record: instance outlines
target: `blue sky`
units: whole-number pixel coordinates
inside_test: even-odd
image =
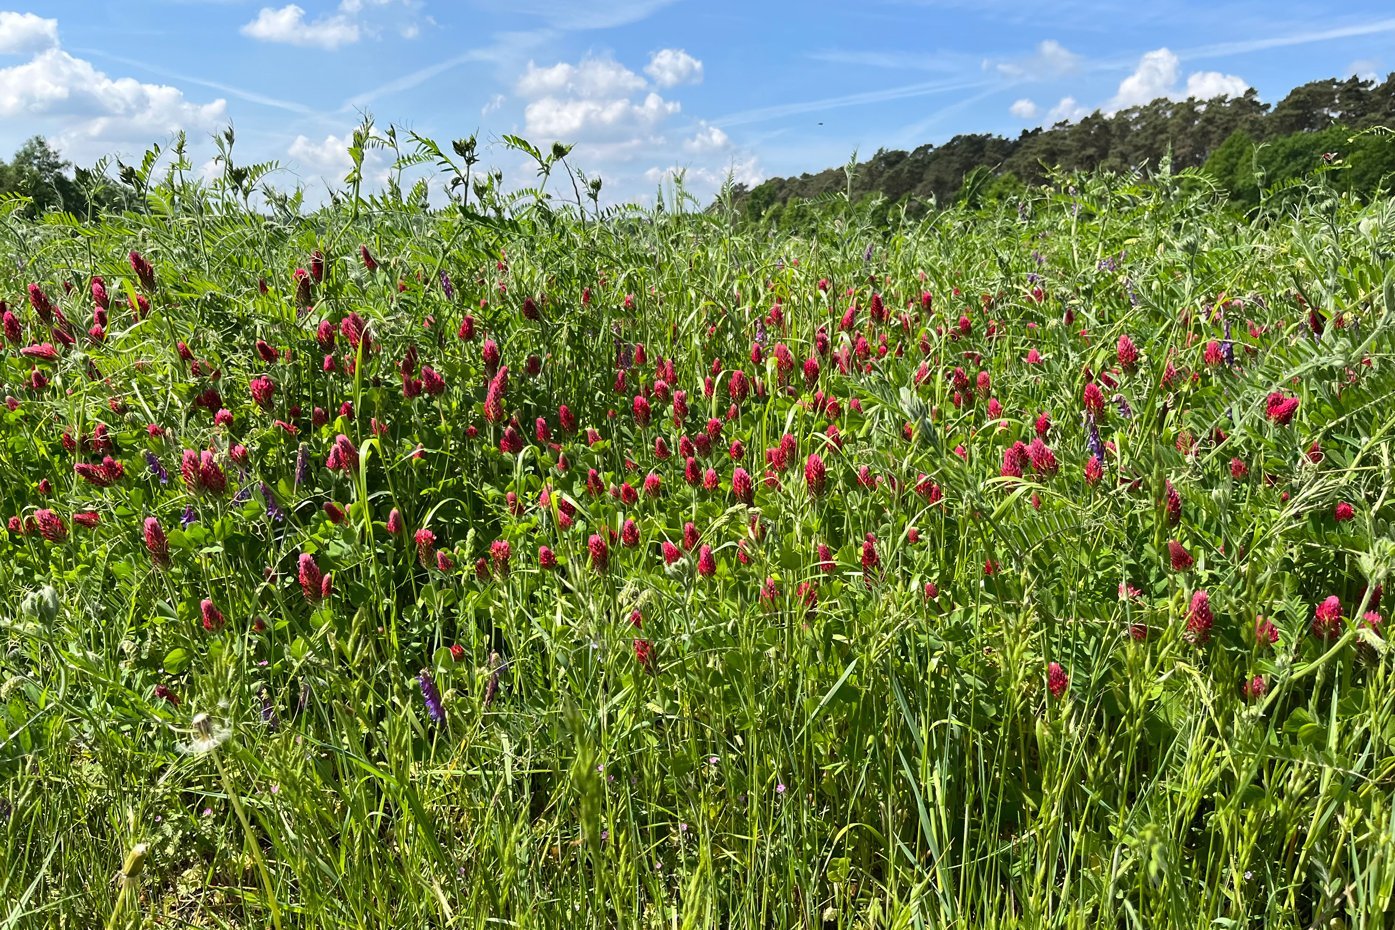
[[[747,183],[842,164],[851,153],[943,142],[957,133],[989,131],[1014,136],[1023,129],[1163,96],[1215,96],[1254,87],[1271,104],[1305,80],[1353,74],[1382,78],[1395,68],[1395,10],[1388,1],[1350,0],[1341,7],[1288,0],[1032,3],[1003,0],[867,0],[852,4],[654,0],[588,4],[582,0],[271,0],[123,0],[118,4],[58,0],[8,8],[0,1],[0,155],[8,156],[30,134],[42,133],[80,164],[112,151],[130,158],[182,127],[192,135],[195,166],[211,171],[209,133],[231,122],[237,130],[239,160],[277,160],[279,186],[306,185],[313,199],[346,173],[345,142],[362,113],[446,141],[478,131],[491,161],[523,183],[515,157],[496,142],[504,133],[519,133],[544,147],[555,139],[576,143],[574,163],[605,178],[607,199],[645,197],[675,169],[686,169],[689,188],[706,200],[728,170]],[[379,178],[387,166],[377,157],[370,166]]]

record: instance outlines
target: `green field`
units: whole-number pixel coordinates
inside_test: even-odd
[[[1244,214],[1200,172],[1062,175],[1000,203],[899,219],[869,200],[823,199],[815,233],[748,223],[726,197],[704,211],[680,195],[647,209],[515,193],[426,148],[456,199],[433,206],[408,182],[304,212],[291,200],[253,201],[161,160],[130,181],[124,210],[24,219],[22,200],[0,202],[0,295],[8,304],[0,363],[0,589],[0,927],[1226,927],[1382,927],[1395,923],[1395,692],[1381,596],[1395,561],[1392,432],[1395,427],[1395,205],[1352,200],[1324,173],[1267,192]]]

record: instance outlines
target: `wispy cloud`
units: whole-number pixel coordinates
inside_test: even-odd
[[[1283,35],[1218,43],[1196,47],[1178,52],[1178,57],[1183,60],[1229,56],[1286,47],[1298,46],[1340,39],[1368,36],[1395,32],[1395,18],[1386,18],[1380,20],[1325,29],[1305,28]]]
[[[248,102],[303,115],[314,115],[318,112],[307,105],[266,95],[224,83],[183,74],[152,65],[147,61],[112,55],[99,49],[85,48],[76,48],[72,50],[89,56],[140,69],[158,77],[209,88]]]
[[[969,81],[937,81],[916,83],[879,90],[776,105],[742,111],[711,119],[711,123],[726,126],[756,123],[798,114],[953,92],[959,90],[976,90],[991,86],[1000,87],[1002,82],[987,80]]]
[[[497,34],[490,45],[476,49],[472,49],[433,64],[414,70],[375,87],[347,98],[341,107],[342,112],[363,108],[382,98],[414,88],[458,67],[472,63],[501,63],[512,60],[530,48],[542,45],[558,36],[553,30],[539,30],[531,32],[511,32]]]
[[[910,70],[940,73],[957,73],[970,66],[970,59],[961,53],[895,51],[883,52],[835,49],[813,51],[806,56],[810,59],[827,63],[860,67],[872,67],[903,71]]]
[[[492,13],[516,15],[540,19],[550,27],[563,31],[608,29],[640,22],[667,6],[674,4],[678,0],[620,0],[604,3],[589,3],[582,0],[473,0],[472,6]]]

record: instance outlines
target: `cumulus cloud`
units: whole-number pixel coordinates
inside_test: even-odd
[[[651,89],[645,79],[620,63],[607,58],[587,58],[576,64],[562,62],[543,68],[530,61],[515,87],[517,94],[529,102],[523,110],[527,134],[582,143],[594,143],[608,145],[612,154],[621,148],[635,148],[645,143],[657,141],[659,129],[667,119],[681,111],[681,105]]]
[[[1016,100],[1012,103],[1009,109],[1011,114],[1021,119],[1029,120],[1035,118],[1038,112],[1038,108],[1033,100],[1026,98]]]
[[[659,87],[670,87],[682,84],[692,84],[701,83],[703,76],[703,66],[701,61],[688,54],[685,50],[665,48],[653,54],[649,63],[644,70],[655,82]]]
[[[754,155],[732,159],[723,165],[653,166],[643,173],[643,179],[651,184],[662,184],[682,176],[685,189],[702,199],[708,199],[719,190],[729,173],[736,183],[752,187],[762,182],[766,178]]]
[[[589,99],[613,98],[630,94],[645,87],[645,80],[616,61],[592,58],[583,60],[578,66],[563,62],[541,69],[530,60],[523,75],[517,82],[516,89],[521,96],[528,98],[564,95]]]
[[[278,9],[263,7],[256,18],[242,27],[241,32],[248,37],[262,41],[320,48],[330,50],[359,41],[360,33],[358,25],[351,18],[337,13],[307,23],[305,10],[295,3]]]
[[[1179,58],[1166,47],[1144,53],[1135,71],[1125,78],[1121,83],[1111,105],[1113,109],[1146,104],[1155,99],[1169,96],[1178,79]]]
[[[1073,96],[1068,96],[1061,99],[1047,114],[1047,122],[1053,124],[1063,121],[1073,122],[1081,119],[1090,114],[1090,109],[1082,105]]]
[[[352,135],[347,133],[342,136],[327,134],[323,140],[317,142],[302,134],[297,136],[289,146],[288,153],[301,169],[309,173],[337,178],[346,175],[352,166],[352,161],[348,151],[352,141]]]
[[[668,116],[678,113],[681,108],[677,102],[665,100],[656,93],[650,92],[640,102],[624,98],[602,100],[581,98],[569,99],[545,97],[530,103],[525,110],[525,119],[528,132],[536,136],[563,139],[583,139],[589,141],[618,141],[651,134]]]
[[[141,82],[129,77],[112,77],[58,46],[56,28],[26,34],[52,37],[54,43],[36,53],[29,61],[0,70],[0,119],[23,120],[48,133],[67,157],[88,161],[124,145],[146,146],[152,139],[180,130],[211,130],[227,119],[226,100],[218,99],[208,103],[191,103],[177,87]]]
[[[391,19],[400,36],[409,40],[420,34],[420,25],[415,16],[421,0],[342,0],[333,12],[310,19],[305,9],[294,2],[278,8],[262,7],[255,18],[241,28],[242,34],[259,41],[332,50],[359,42],[363,38],[378,34],[374,13],[389,7],[400,7],[391,12]]]
[[[1187,98],[1194,98],[1200,100],[1208,100],[1220,97],[1242,97],[1249,88],[1248,83],[1236,75],[1228,75],[1213,71],[1196,72],[1188,76],[1183,94]]]
[[[58,46],[58,25],[56,19],[43,18],[31,13],[22,13],[7,11],[0,11],[0,54],[26,54]]]
[[[1145,105],[1158,98],[1210,100],[1219,97],[1242,96],[1249,88],[1248,82],[1238,76],[1213,72],[1195,72],[1187,76],[1184,84],[1179,87],[1180,61],[1176,54],[1164,47],[1144,53],[1135,70],[1120,83],[1117,93],[1107,106],[1111,112],[1129,107]]]
[[[709,125],[704,123],[695,135],[684,141],[683,148],[690,153],[698,154],[721,151],[727,148],[730,142],[728,135],[718,127]]]

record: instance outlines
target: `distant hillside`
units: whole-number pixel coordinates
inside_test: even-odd
[[[1273,107],[1260,101],[1252,88],[1243,97],[1177,101],[1161,99],[1106,116],[1099,111],[1077,122],[1024,131],[1015,140],[989,134],[960,134],[941,146],[925,145],[910,152],[882,150],[855,168],[851,193],[855,199],[877,194],[886,198],[884,210],[906,201],[911,210],[925,210],[931,203],[946,204],[959,198],[994,199],[1042,180],[1053,166],[1071,170],[1124,169],[1155,165],[1170,152],[1174,170],[1202,166],[1241,203],[1257,203],[1261,184],[1254,169],[1260,170],[1264,187],[1307,174],[1328,153],[1336,153],[1345,168],[1335,182],[1365,198],[1373,195],[1395,171],[1395,136],[1377,133],[1355,134],[1374,127],[1395,128],[1395,73],[1381,83],[1354,78],[1316,81],[1298,87]],[[794,178],[772,178],[750,189],[737,187],[736,201],[747,217],[785,225],[801,222],[801,202],[847,190],[846,168],[838,167]]]

